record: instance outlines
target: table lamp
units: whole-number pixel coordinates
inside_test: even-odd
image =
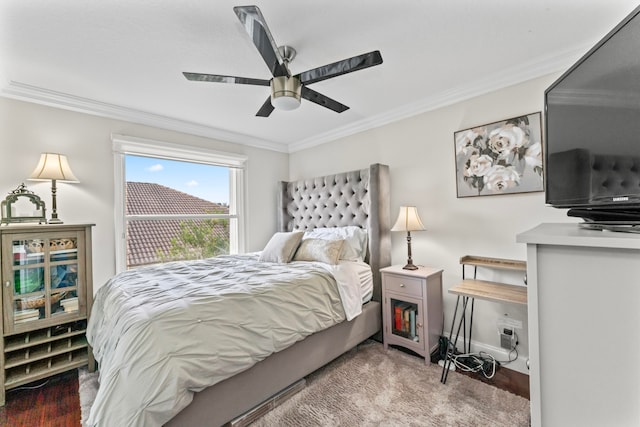
[[[38,164],[28,179],[31,180],[52,180],[52,185],[51,189],[52,195],[52,203],[51,218],[47,223],[54,224],[62,224],[63,222],[58,218],[56,198],[56,182],[60,181],[78,183],[79,181],[74,175],[70,168],[66,155],[54,153],[42,153]]]
[[[407,231],[408,258],[407,263],[402,269],[415,270],[419,268],[412,263],[411,242],[411,231],[418,231],[425,230],[425,228],[421,221],[415,206],[401,206],[399,214],[396,222],[391,229],[391,231]]]

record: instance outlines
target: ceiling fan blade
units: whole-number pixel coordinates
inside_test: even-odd
[[[183,72],[183,74],[187,79],[192,81],[215,82],[221,83],[244,84],[250,85],[269,86],[270,84],[270,80],[248,78],[242,77],[230,76],[207,74],[197,73]]]
[[[282,76],[289,76],[289,73],[282,57],[260,10],[257,6],[238,6],[233,8],[238,18],[251,38],[254,44],[270,70],[273,76],[277,77]]]
[[[376,50],[371,52],[360,55],[347,59],[306,71],[296,76],[300,78],[302,83],[307,85],[341,75],[381,64],[383,61],[380,52]]]
[[[269,117],[270,113],[274,111],[274,107],[271,103],[271,97],[269,96],[266,100],[265,102],[256,114],[256,116],[263,117]]]
[[[330,98],[304,86],[303,85],[301,92],[301,96],[306,99],[319,105],[327,108],[339,113],[343,112],[349,109],[349,107],[338,102]]]

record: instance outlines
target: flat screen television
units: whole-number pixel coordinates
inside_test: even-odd
[[[637,226],[640,222],[640,7],[638,7],[545,91],[545,200],[548,205],[558,208],[569,208],[568,215],[583,218],[586,223],[616,224]]]

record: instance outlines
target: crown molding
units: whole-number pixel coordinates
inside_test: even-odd
[[[1,96],[73,111],[155,127],[278,152],[291,153],[303,150],[405,119],[510,86],[567,69],[589,50],[591,44],[568,49],[547,57],[520,64],[497,73],[485,79],[438,93],[419,101],[376,116],[368,117],[357,122],[289,144],[275,142],[238,133],[116,105],[51,90],[11,80],[0,92]]]
[[[415,116],[430,111],[460,102],[501,89],[530,80],[566,70],[588,51],[591,44],[568,49],[547,57],[528,62],[506,69],[487,78],[468,85],[462,85],[452,89],[440,92],[413,104],[409,104],[386,113],[364,119],[351,125],[339,128],[289,145],[289,153],[303,150],[358,133]]]
[[[97,116],[107,118],[125,121],[209,138],[269,150],[288,153],[288,149],[286,145],[234,132],[224,130],[126,107],[68,94],[39,87],[15,81],[9,81],[8,85],[0,90],[0,96]]]

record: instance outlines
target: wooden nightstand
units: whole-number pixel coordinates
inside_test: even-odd
[[[442,269],[426,267],[420,267],[416,270],[404,270],[399,264],[381,269],[382,279],[383,321],[383,343],[386,350],[390,344],[397,345],[409,349],[425,358],[425,363],[430,363],[430,353],[438,348],[439,337],[442,332],[443,322]]]

